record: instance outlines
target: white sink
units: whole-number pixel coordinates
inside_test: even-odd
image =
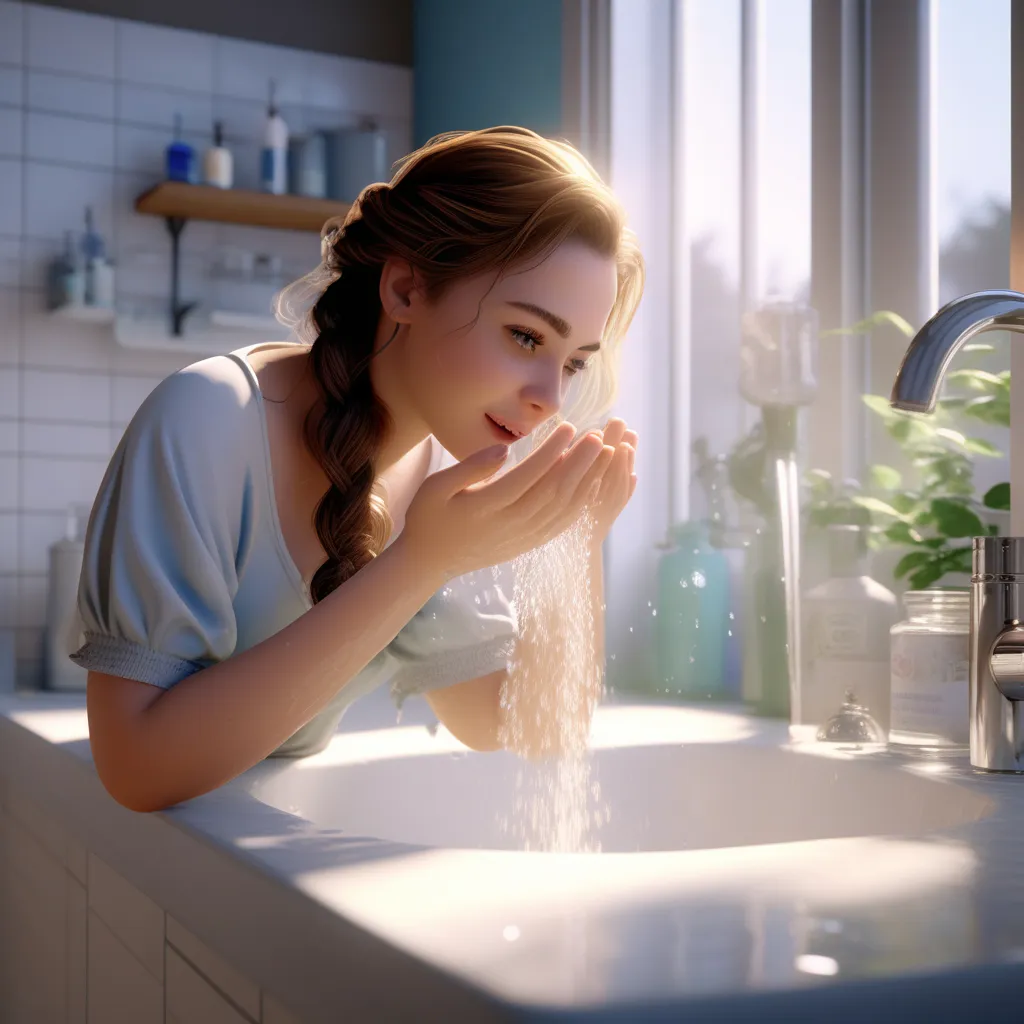
[[[666,707],[603,707],[595,717],[590,756],[590,782],[599,784],[600,796],[590,809],[607,809],[608,819],[590,834],[604,853],[696,850],[847,837],[915,835],[953,827],[987,816],[994,806],[986,797],[942,778],[819,744],[787,744],[785,729],[735,714]],[[338,734],[324,753],[295,762],[270,759],[238,779],[258,800],[327,828],[409,844],[445,848],[522,849],[521,831],[503,829],[502,819],[512,817],[517,795],[534,793],[539,780],[554,779],[554,769],[524,766],[530,788],[522,789],[524,762],[511,754],[468,752],[442,728],[434,737],[423,726]]]

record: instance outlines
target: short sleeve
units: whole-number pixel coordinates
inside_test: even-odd
[[[168,688],[197,671],[229,657],[235,650],[237,635],[233,604],[246,545],[246,511],[252,500],[244,433],[247,384],[232,373],[233,362],[225,358],[205,361],[164,379],[143,403],[114,453],[95,500],[86,537],[77,603],[86,642],[71,658],[83,667]]]
[[[434,595],[392,641],[387,650],[400,663],[391,681],[391,695],[400,708],[407,696],[451,685],[504,669],[513,652],[517,623],[513,605],[507,594],[512,587],[499,576],[500,570],[485,569],[452,580]]]

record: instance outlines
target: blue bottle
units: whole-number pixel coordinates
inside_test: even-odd
[[[166,176],[168,180],[185,182],[194,184],[197,180],[197,167],[195,153],[192,147],[181,139],[182,131],[182,119],[180,114],[176,114],[174,120],[174,139],[168,146],[166,150]]]
[[[700,522],[687,522],[670,528],[671,548],[660,558],[658,570],[658,603],[655,630],[658,677],[655,681],[655,692],[687,700],[728,700],[733,698],[726,671],[726,653],[730,620],[729,566],[725,554],[709,546],[707,524]]]

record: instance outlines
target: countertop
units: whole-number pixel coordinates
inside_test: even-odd
[[[936,773],[991,800],[992,812],[978,821],[933,833],[657,853],[565,854],[421,848],[328,830],[259,802],[245,790],[250,772],[217,791],[157,815],[136,815],[113,802],[99,784],[89,751],[83,695],[35,693],[0,696],[0,771],[65,820],[86,845],[255,980],[288,998],[310,1020],[363,1019],[528,1020],[828,1020],[1001,1019],[1024,984],[1024,777],[976,772],[964,753],[930,757],[887,751],[835,755],[870,758],[911,772]],[[777,745],[789,742],[785,723],[751,718],[743,743]],[[361,727],[356,713],[346,728]]]

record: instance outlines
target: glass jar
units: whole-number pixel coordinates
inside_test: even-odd
[[[890,648],[891,670],[890,718],[890,743],[899,746],[965,748],[969,747],[969,589],[934,589],[907,592],[902,598],[907,618],[892,627]]]

